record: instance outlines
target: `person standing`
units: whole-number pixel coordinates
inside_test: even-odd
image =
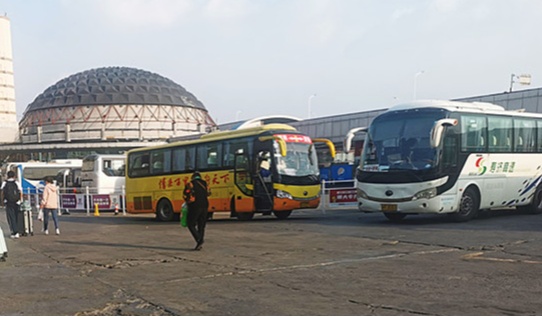
[[[60,234],[58,218],[58,194],[57,187],[53,183],[53,179],[50,175],[44,178],[46,184],[44,189],[43,196],[40,207],[43,211],[43,217],[44,231],[45,235],[48,235],[48,227],[49,213],[51,213],[54,222],[55,228],[55,232],[58,236]]]
[[[191,177],[191,181],[187,183],[183,192],[183,198],[184,198],[188,208],[187,225],[193,237],[197,244],[194,250],[200,251],[204,242],[204,235],[206,223],[208,216],[208,208],[209,204],[208,199],[209,192],[207,182],[202,179],[200,173],[196,171]]]
[[[3,195],[3,201],[6,208],[6,214],[9,227],[11,233],[10,237],[15,239],[19,237],[19,213],[21,197],[22,190],[20,185],[15,179],[15,174],[12,170],[7,172],[8,179],[2,183],[1,188]]]

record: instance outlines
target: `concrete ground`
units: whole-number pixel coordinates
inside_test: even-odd
[[[114,215],[103,211],[99,217],[80,212],[60,216],[61,235],[44,235],[40,230],[41,222],[35,221],[35,235],[14,240],[10,239],[4,210],[0,208],[0,223],[7,240],[9,256],[6,262],[0,262],[0,311],[2,315],[541,315],[542,274],[542,215],[522,215],[507,209],[466,223],[454,223],[442,216],[409,216],[400,224],[388,222],[381,214],[363,214],[353,210],[320,211],[316,210],[295,211],[289,219],[279,220],[271,216],[256,216],[253,221],[243,222],[232,219],[218,219],[208,222],[206,242],[202,251],[191,251],[195,244],[187,230],[176,223],[162,223],[155,221],[152,215]]]

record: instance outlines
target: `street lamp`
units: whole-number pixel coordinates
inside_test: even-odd
[[[310,120],[311,116],[311,102],[314,97],[316,97],[316,94],[313,94],[309,96],[308,101],[308,117]]]
[[[414,75],[414,81],[413,96],[413,100],[416,100],[417,96],[417,77],[425,72],[423,70],[418,72]]]
[[[235,120],[238,121],[239,119],[239,115],[243,112],[239,110],[236,112]]]

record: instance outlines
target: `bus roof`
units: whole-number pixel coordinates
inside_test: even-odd
[[[211,132],[207,134],[201,136],[197,139],[188,140],[176,141],[169,143],[147,147],[133,149],[127,152],[136,152],[142,150],[161,148],[165,148],[179,145],[183,145],[196,144],[204,142],[239,137],[258,135],[264,132],[274,132],[272,131],[281,132],[298,132],[295,128],[289,125],[285,124],[269,124],[261,126],[241,129],[237,130],[217,131]]]
[[[276,130],[285,131],[298,131],[293,127],[286,124],[269,124],[261,126],[247,128],[237,129],[239,130],[216,131],[212,132],[208,134],[201,136],[200,140],[204,140],[228,138],[240,136],[257,135],[263,132],[268,131]]]
[[[83,161],[94,160],[96,160],[100,158],[107,159],[124,159],[126,155],[122,154],[89,154],[83,158]]]
[[[29,166],[31,167],[38,166],[58,166],[62,167],[81,166],[82,164],[82,160],[80,159],[71,159],[69,160],[57,160],[46,162],[38,161],[16,162],[6,162],[2,165],[5,166],[14,165],[18,166],[21,165],[25,167]]]
[[[455,112],[462,111],[460,112],[479,113],[501,115],[505,115],[517,117],[532,118],[542,118],[542,113],[527,112],[523,111],[526,109],[506,110],[504,107],[490,103],[484,102],[465,102],[442,100],[420,100],[398,105],[390,108],[384,113],[388,113],[394,111],[425,108],[437,108],[444,109],[451,112]]]
[[[397,105],[390,108],[387,110],[390,111],[405,110],[419,108],[442,108],[451,111],[464,111],[495,112],[499,112],[506,111],[504,107],[497,105],[485,102],[464,102],[444,100],[419,100]]]

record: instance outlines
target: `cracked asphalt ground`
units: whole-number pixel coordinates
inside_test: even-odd
[[[9,256],[6,262],[0,262],[0,314],[5,315],[542,315],[542,271],[542,215],[525,215],[506,210],[465,223],[454,223],[442,216],[412,216],[397,224],[389,222],[380,214],[363,214],[353,210],[326,211],[295,211],[287,221],[268,216],[256,216],[253,221],[243,222],[231,219],[219,219],[208,222],[206,241],[201,252],[192,251],[194,244],[187,230],[176,223],[159,223],[150,216],[125,216],[102,212],[100,218],[79,211],[60,217],[62,234],[44,236],[39,229],[40,222],[35,222],[36,235],[13,240],[7,238]],[[4,234],[8,234],[4,209],[0,213],[0,221]]]

